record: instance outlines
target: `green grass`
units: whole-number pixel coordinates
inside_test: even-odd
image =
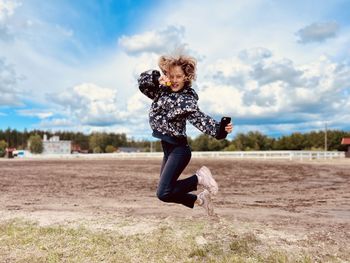
[[[186,221],[158,221],[154,229],[146,233],[123,234],[117,229],[123,226],[132,226],[136,221],[117,222],[112,230],[93,230],[82,225],[77,227],[56,225],[43,227],[35,223],[16,219],[0,223],[0,262],[124,262],[242,262],[301,262],[305,263],[314,262],[310,255],[291,255],[284,251],[272,249],[265,244],[253,233],[238,234],[234,228],[228,222]],[[197,242],[199,236],[203,243]]]

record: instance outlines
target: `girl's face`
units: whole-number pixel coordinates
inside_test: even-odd
[[[169,73],[168,77],[171,83],[170,89],[171,87],[172,91],[174,91],[176,92],[181,90],[184,86],[186,79],[186,77],[181,67],[179,66],[174,66],[169,69]]]

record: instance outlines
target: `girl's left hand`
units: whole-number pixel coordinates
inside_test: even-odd
[[[225,131],[228,133],[231,133],[233,129],[233,125],[234,124],[230,123],[225,127]]]
[[[169,82],[171,86],[171,83],[169,79],[166,75],[162,75],[158,80],[161,85],[165,86],[169,86]]]

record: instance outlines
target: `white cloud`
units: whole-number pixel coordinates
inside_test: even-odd
[[[0,55],[6,56],[6,62],[11,63],[4,68],[5,58],[0,58],[0,92],[6,88],[6,93],[0,97],[0,105],[15,106],[22,105],[21,101],[28,100],[35,104],[37,103],[46,104],[43,95],[45,90],[49,90],[53,91],[69,85],[71,80],[70,76],[79,75],[78,71],[74,65],[68,65],[52,55],[57,52],[59,45],[66,44],[65,39],[70,39],[73,34],[71,30],[58,25],[45,22],[36,17],[30,17],[22,11],[30,5],[25,2],[23,8],[15,9],[23,4],[21,2],[9,0],[0,0]],[[5,81],[2,73],[11,72],[11,79],[7,76]],[[60,58],[64,60],[66,57],[61,54]]]
[[[333,21],[328,21],[330,22],[321,22],[313,23],[299,30],[298,30],[296,34],[299,38],[298,42],[300,43],[321,42],[322,42],[330,38],[334,38],[339,29],[339,25],[337,22]]]
[[[64,26],[59,25],[55,25],[56,30],[59,32],[64,36],[68,37],[72,37],[74,35],[74,31],[72,29],[63,27]],[[30,27],[32,24],[31,20],[29,23]]]
[[[115,90],[107,88],[103,88],[91,83],[83,83],[59,93],[53,93],[47,94],[48,99],[59,107],[52,111],[53,115],[47,116],[39,123],[39,127],[47,129],[57,129],[83,131],[87,133],[95,131],[126,133],[130,136],[140,139],[145,138],[146,135],[150,133],[148,122],[148,109],[152,101],[138,91],[126,101],[126,108],[120,107],[121,103]],[[21,111],[22,114],[27,113],[26,111]]]
[[[6,25],[2,25],[0,22],[0,40],[7,41],[9,41],[13,39],[13,38],[10,32],[8,27]]]
[[[0,101],[0,106],[18,106],[22,105],[21,99],[20,99],[19,95],[20,91],[18,87],[17,88],[18,83],[22,78],[18,76],[17,75],[12,65],[8,65],[5,60],[5,59],[0,57],[0,94],[1,92]]]
[[[53,128],[63,128],[65,127],[70,129],[76,125],[75,123],[68,119],[64,118],[56,118],[52,119],[48,119],[42,120],[39,124],[40,127],[52,129]]]
[[[47,95],[48,99],[64,108],[68,108],[68,114],[70,119],[75,122],[83,125],[98,126],[106,126],[124,122],[125,120],[126,114],[118,109],[117,104],[118,106],[117,93],[115,89],[103,88],[91,83],[84,83],[71,88],[73,89],[68,89],[60,93],[52,93]]]
[[[17,1],[11,0],[0,0],[0,21],[5,19],[13,15],[14,11],[17,7],[21,5],[21,3]]]
[[[254,47],[262,47],[271,51],[275,57],[288,57],[296,63],[307,63],[323,54],[344,56],[349,53],[349,41],[350,35],[344,26],[330,46],[327,42],[318,42],[314,45],[301,45],[296,42],[295,32],[304,27],[311,24],[315,21],[323,21],[325,14],[340,7],[336,2],[323,2],[317,6],[303,1],[268,3],[259,0],[243,1],[228,1],[224,0],[219,2],[196,0],[186,1],[167,2],[162,11],[165,15],[156,15],[151,17],[145,26],[145,30],[149,31],[150,28],[159,28],[159,24],[164,27],[168,25],[182,25],[185,29],[184,41],[192,49],[206,58],[205,63],[210,63],[220,58],[232,57],[242,50]],[[219,15],[213,17],[214,13]],[[332,18],[336,21],[336,17]]]
[[[7,41],[12,40],[13,38],[10,28],[8,24],[8,19],[14,14],[14,10],[19,6],[21,5],[19,2],[11,0],[0,0],[0,40]]]
[[[213,82],[200,91],[198,93],[200,99],[199,101],[199,105],[202,111],[213,114],[218,115],[225,115],[226,113],[239,112],[243,108],[240,108],[242,97],[241,99],[242,93],[233,87],[225,85],[218,85]]]
[[[259,47],[256,48],[246,49],[238,53],[240,54],[238,55],[241,60],[246,61],[253,62],[253,63],[262,61],[264,59],[268,58],[272,56],[272,52],[269,50],[265,48]]]
[[[37,117],[41,119],[45,119],[50,117],[53,116],[53,112],[50,112],[46,110],[28,109],[30,110],[26,109],[28,110],[18,110],[17,113],[22,116]]]
[[[118,41],[119,45],[129,54],[132,55],[139,54],[145,52],[152,52],[158,54],[166,53],[171,51],[177,48],[184,46],[183,40],[185,28],[181,26],[167,26],[166,28],[159,30],[148,31],[143,33],[132,36],[122,36]]]
[[[54,67],[60,62],[77,62],[76,56],[80,55],[83,51],[80,42],[74,36],[74,31],[66,25],[50,22],[49,19],[43,20],[40,15],[36,15],[34,10],[41,4],[34,4],[27,1],[23,3],[13,0],[0,0],[0,50],[6,55],[7,59],[16,65],[16,67],[27,68],[36,68],[38,60],[50,62]],[[45,67],[46,71],[51,67]],[[30,66],[25,65],[28,61]],[[25,63],[23,67],[20,65]]]
[[[266,125],[284,123],[285,127],[288,123],[296,129],[303,128],[302,124],[319,125],[325,120],[335,121],[335,116],[340,117],[345,115],[350,103],[350,95],[348,91],[350,80],[350,66],[348,62],[338,63],[324,56],[308,64],[296,65],[289,59],[280,60],[270,56],[268,61],[263,61],[257,64],[249,61],[241,61],[237,58],[221,59],[209,66],[205,71],[206,75],[198,80],[200,101],[201,108],[213,115],[218,117],[226,115],[230,115],[241,123],[257,123]],[[240,81],[235,81],[237,76],[241,76]]]
[[[145,96],[145,95],[140,92],[136,92],[128,101],[127,108],[128,113],[135,115],[143,114],[147,112],[149,107],[151,103],[151,100]]]
[[[302,84],[301,76],[302,72],[293,65],[293,61],[287,59],[283,59],[278,61],[264,62],[254,65],[252,73],[253,78],[258,81],[259,85],[263,85],[271,83],[277,81],[282,81],[292,86],[297,86]]]
[[[45,119],[40,122],[36,127],[41,129],[48,130],[52,132],[57,131],[70,131],[81,132],[85,134],[89,134],[93,132],[102,132],[124,133],[128,135],[128,137],[132,135],[136,137],[134,138],[140,139],[144,138],[145,133],[138,133],[137,128],[131,129],[127,127],[118,125],[102,126],[95,126],[85,125],[78,122],[74,121],[70,118],[53,118],[49,119]]]

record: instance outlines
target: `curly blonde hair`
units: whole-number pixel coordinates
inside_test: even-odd
[[[169,69],[175,66],[180,66],[183,71],[185,75],[185,84],[187,84],[191,85],[192,83],[196,78],[196,68],[197,62],[195,58],[188,56],[184,55],[174,56],[170,56],[164,55],[159,58],[158,65],[162,72],[163,72],[166,76],[169,71]]]

